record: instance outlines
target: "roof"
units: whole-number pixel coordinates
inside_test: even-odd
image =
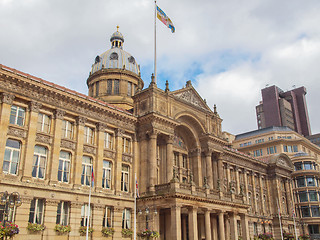
[[[277,131],[280,132],[287,132],[289,131],[294,132],[291,128],[287,127],[282,127],[273,126],[269,127],[252,131],[236,135],[236,140],[237,140],[249,137],[260,135],[264,133],[273,132]]]

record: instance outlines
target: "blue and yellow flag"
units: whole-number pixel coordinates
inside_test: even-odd
[[[172,22],[168,16],[157,6],[156,5],[157,13],[157,18],[162,22],[169,28],[171,29],[172,33],[176,32],[175,31],[175,28]]]

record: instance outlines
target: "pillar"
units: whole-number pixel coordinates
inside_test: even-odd
[[[213,187],[216,188],[217,188],[217,183],[219,178],[218,175],[218,162],[216,158],[216,155],[214,155],[214,158],[212,166],[213,170]]]
[[[157,178],[157,170],[156,172],[157,164],[157,158],[156,154],[157,148],[157,133],[153,131],[149,135],[148,149],[148,153],[149,159],[148,157],[149,163],[149,167],[148,165],[149,171],[149,191],[150,191],[154,192]]]
[[[224,218],[224,212],[220,212],[218,213],[219,229],[219,240],[226,240],[225,235],[225,229],[224,225],[225,227]]]
[[[199,149],[195,149],[192,154],[193,158],[192,157],[193,164],[193,168],[194,180],[197,185],[202,187],[203,185],[202,171],[201,160],[201,150]]]
[[[206,170],[207,180],[207,184],[208,184],[210,189],[214,188],[213,187],[213,178],[212,161],[212,151],[208,151],[205,156],[206,162]]]
[[[173,136],[169,136],[167,137],[166,148],[166,182],[170,182],[173,178]]]
[[[231,240],[238,240],[238,233],[237,224],[237,220],[236,216],[237,218],[236,212],[235,214],[234,212],[230,214],[230,226]]]
[[[43,221],[46,227],[44,234],[44,235],[46,238],[44,239],[51,239],[55,237],[56,235],[55,231],[53,230],[56,224],[57,208],[58,205],[60,201],[55,199],[46,199],[46,201],[44,211],[44,221]]]
[[[92,235],[93,239],[100,239],[98,238],[102,236],[101,231],[104,226],[102,226],[103,219],[105,211],[105,206],[103,205],[98,205],[94,204],[92,208],[92,226],[94,229],[94,231]]]
[[[211,225],[210,212],[211,211],[207,210],[205,212],[205,226],[206,240],[210,240],[212,239],[211,234]]]
[[[221,155],[218,159],[217,163],[218,171],[218,178],[220,182],[220,189],[223,190],[223,178],[224,180],[223,173],[223,161],[221,157]]]
[[[71,206],[69,214],[70,214],[70,220],[69,224],[72,230],[69,234],[69,238],[70,240],[74,240],[79,239],[79,235],[80,236],[78,229],[79,230],[81,219],[81,210],[82,204],[77,202],[71,202]]]
[[[239,169],[236,165],[235,170],[236,177],[235,175],[236,181],[236,193],[239,194],[240,194],[240,180],[239,173]]]
[[[114,236],[113,234],[113,239],[122,239],[122,232],[121,234],[122,228],[122,217],[123,211],[124,209],[120,207],[116,207],[114,208],[113,223],[113,227],[115,231]]]
[[[6,142],[10,116],[11,110],[11,106],[13,102],[13,100],[15,96],[11,94],[7,93],[2,93],[0,101],[1,105],[0,111],[0,153],[1,159],[4,155]],[[2,173],[3,165],[3,161],[0,161],[0,176]],[[19,169],[21,169],[20,167],[19,165]]]
[[[197,208],[193,207],[192,206],[189,210],[188,215],[189,235],[189,239],[196,240],[198,240],[198,231],[197,214]]]
[[[249,232],[248,219],[247,215],[245,214],[240,214],[241,221],[242,235],[243,240],[250,240]]]
[[[105,135],[106,125],[102,123],[98,123],[96,126],[97,128],[97,149],[95,158],[95,162],[93,164],[95,180],[95,184],[94,186],[96,189],[96,191],[98,187],[100,189],[102,188],[102,184],[101,182],[103,175],[103,169],[104,145],[104,141]]]
[[[288,214],[291,218],[293,215],[292,203],[291,200],[292,202],[291,196],[289,183],[289,179],[286,179],[285,181],[285,185],[286,199]]]
[[[59,110],[59,109],[55,111],[54,116],[54,120],[55,118],[54,124],[53,141],[51,158],[48,158],[48,168],[50,172],[48,173],[48,177],[50,181],[50,183],[54,184],[58,182],[58,171],[60,152],[61,139],[62,131],[62,121],[65,114],[65,111]]]
[[[121,181],[122,163],[123,144],[123,135],[124,131],[121,129],[116,129],[115,134],[115,147],[116,151],[115,158],[114,166],[115,164],[114,175],[114,179],[115,193],[118,194],[121,190]]]
[[[212,240],[218,240],[218,231],[217,226],[218,228],[217,220],[217,216],[213,216],[215,217],[212,217],[211,222],[212,238]]]
[[[37,124],[38,118],[38,114],[42,104],[32,101],[29,105],[29,119],[28,124],[29,122],[26,144],[25,150],[26,149],[24,161],[22,169],[23,169],[23,179],[26,180],[30,180],[32,177],[32,173],[33,159],[35,143],[36,135]],[[47,178],[46,174],[44,178]],[[47,172],[47,167],[46,170]]]
[[[229,216],[227,215],[226,214],[224,219],[225,221],[225,238],[226,240],[230,240],[230,227]]]
[[[174,206],[172,207],[171,208],[171,238],[177,240],[181,240],[181,207],[179,206]]]
[[[181,222],[182,226],[182,238],[183,240],[187,240],[187,218],[183,215],[182,220],[182,224]]]

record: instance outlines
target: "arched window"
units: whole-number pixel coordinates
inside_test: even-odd
[[[34,151],[33,164],[32,173],[32,177],[43,179],[45,178],[45,173],[47,157],[47,148],[46,148],[42,146],[36,145]]]

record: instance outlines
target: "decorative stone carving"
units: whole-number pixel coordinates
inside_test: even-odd
[[[16,136],[17,137],[22,138],[26,138],[27,134],[25,130],[12,127],[9,127],[8,131],[8,135]]]
[[[124,130],[119,128],[118,127],[115,131],[115,136],[117,137],[121,137],[122,139],[124,132]]]
[[[96,149],[94,147],[86,145],[84,145],[83,150],[84,153],[95,154],[96,154]]]
[[[39,112],[41,107],[42,107],[42,104],[38,102],[32,101],[29,103],[29,107],[32,112]]]
[[[97,123],[96,126],[98,131],[103,132],[106,130],[107,126],[103,123]]]
[[[107,150],[104,150],[103,156],[106,158],[109,158],[114,159],[115,157],[115,153],[111,151]]]
[[[192,89],[189,89],[189,90],[175,94],[174,96],[175,96],[180,99],[192,104],[193,105],[194,105],[201,108],[206,109],[205,105],[203,104],[202,99],[198,98],[200,97],[196,95]]]
[[[12,105],[13,101],[15,97],[15,95],[8,93],[2,93],[1,96],[0,103],[5,103],[11,105]]]
[[[82,116],[79,116],[76,121],[77,125],[84,126],[87,120],[88,119]]]
[[[75,150],[76,146],[76,142],[75,144],[74,142],[62,139],[61,142],[61,147],[64,148]]]
[[[132,157],[128,155],[123,155],[122,157],[122,161],[132,163]]]
[[[39,142],[47,144],[52,144],[53,140],[50,136],[43,135],[41,134],[37,134],[36,137],[36,141]]]
[[[60,201],[55,199],[46,199],[46,206],[57,206],[58,205]]]
[[[59,119],[63,120],[64,116],[66,112],[62,110],[58,109],[55,111],[55,113],[54,117],[57,119]]]

